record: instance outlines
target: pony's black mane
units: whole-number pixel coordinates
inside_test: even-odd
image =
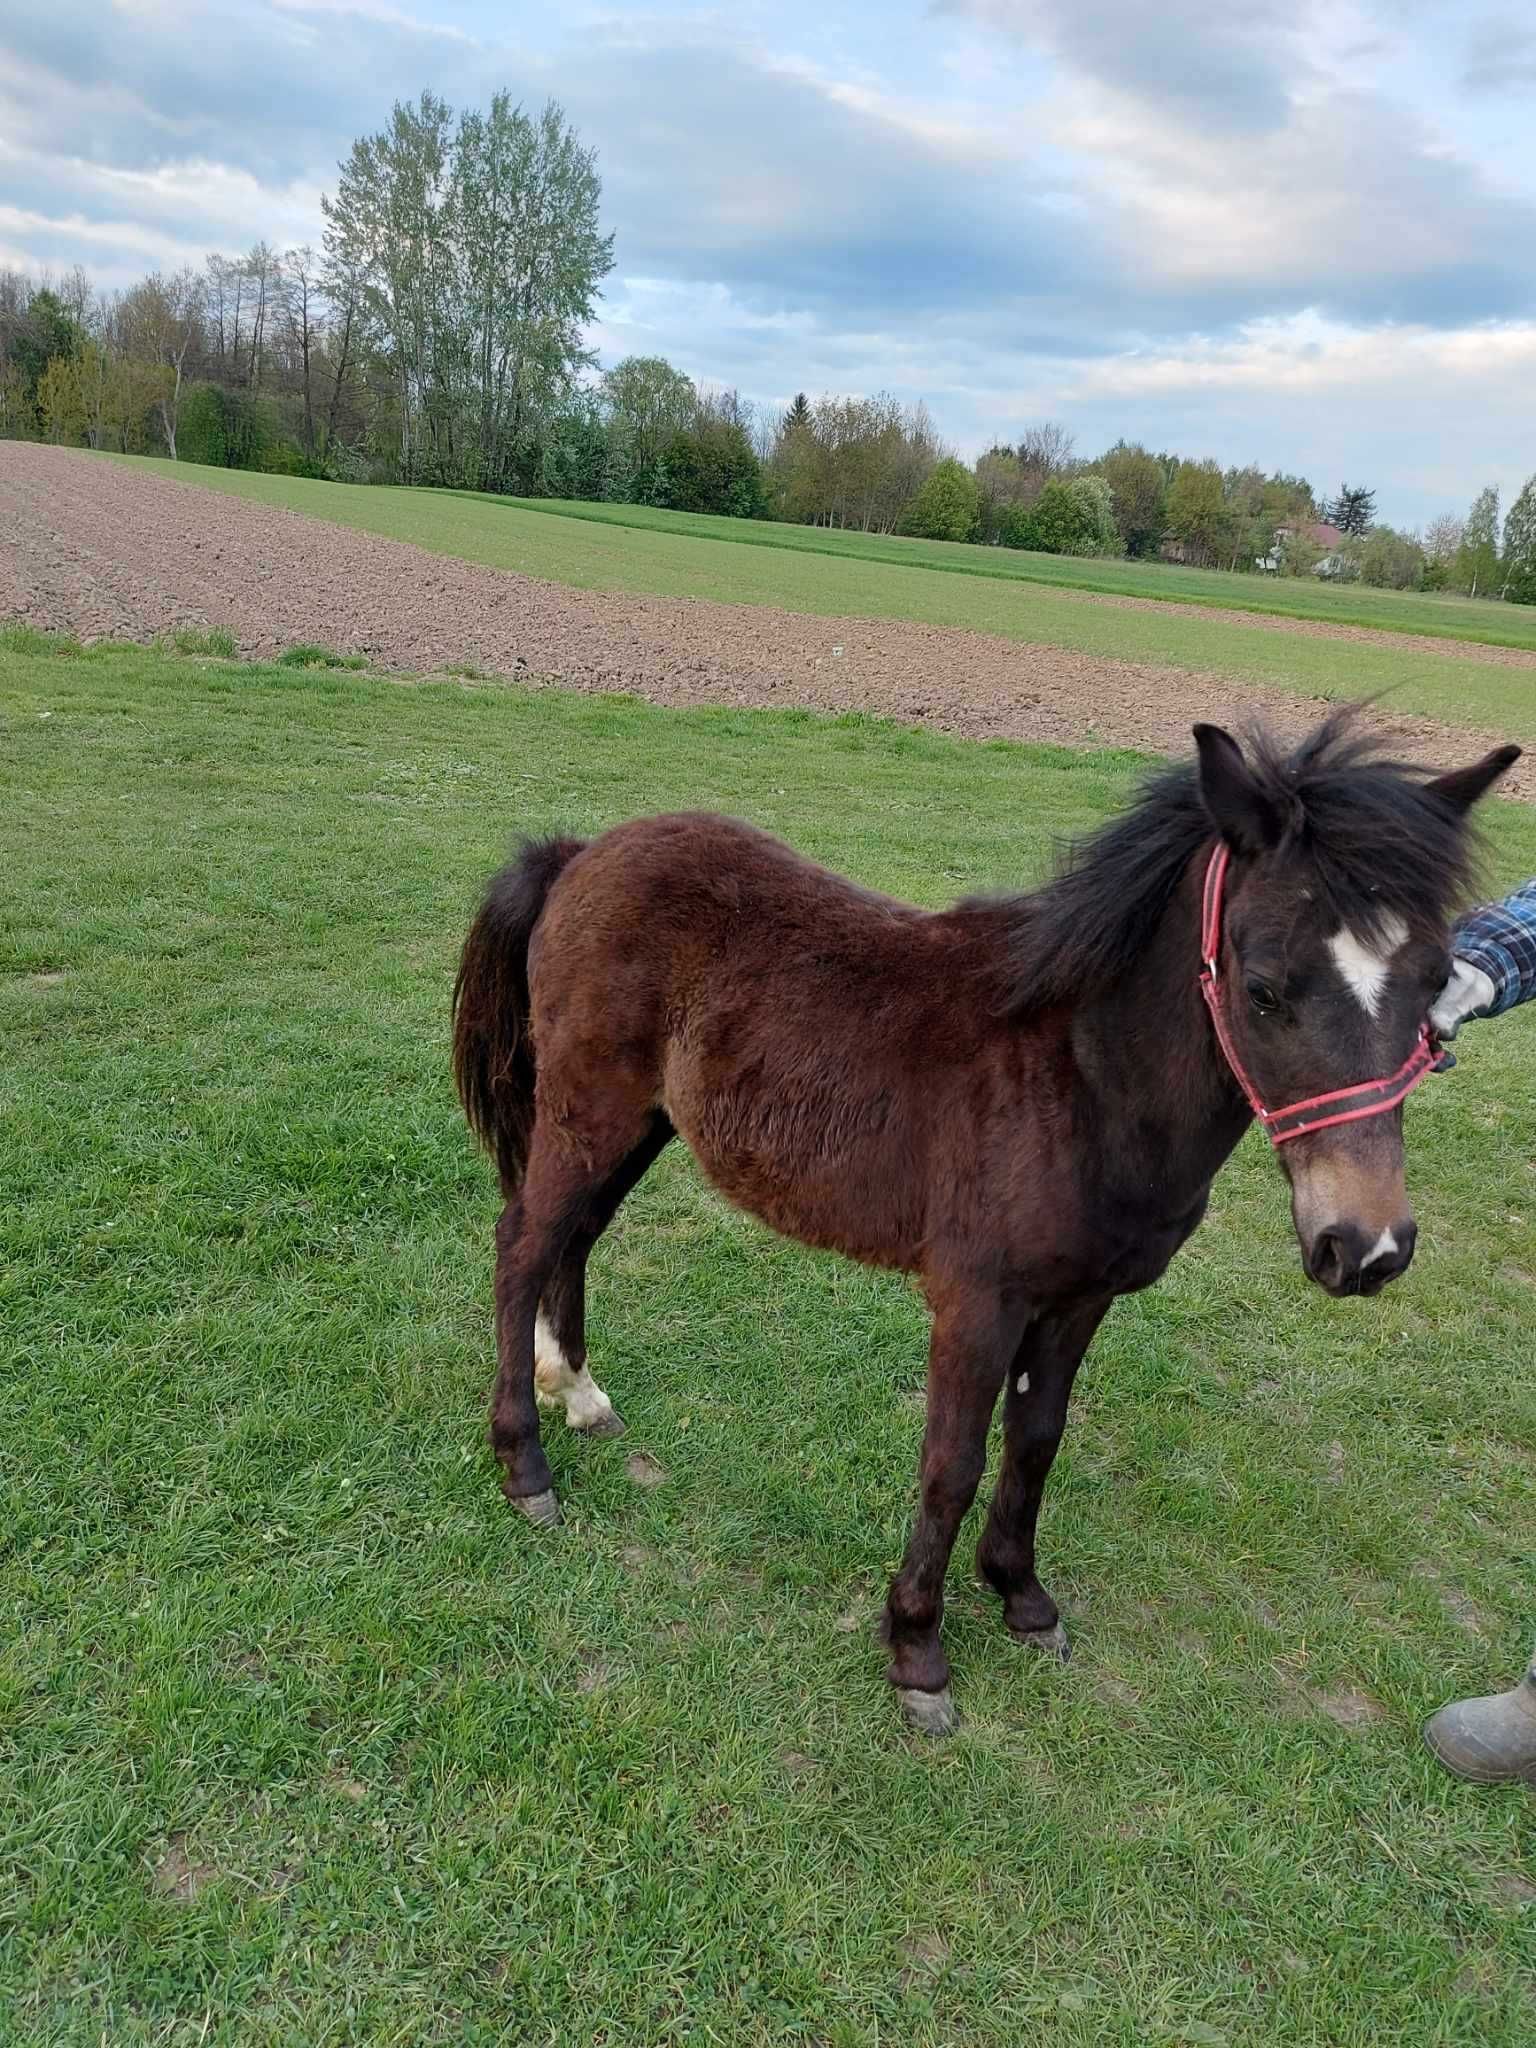
[[[1432,772],[1385,756],[1370,736],[1353,729],[1358,706],[1335,714],[1289,752],[1263,728],[1248,734],[1247,759],[1260,790],[1284,825],[1276,857],[1295,856],[1307,863],[1307,887],[1334,924],[1350,923],[1367,936],[1394,913],[1414,929],[1439,928],[1470,891],[1476,849],[1463,808],[1427,787]],[[1191,760],[1152,773],[1131,808],[1064,852],[1056,878],[1041,889],[1006,902],[1012,950],[1009,1009],[1031,1009],[1078,998],[1111,986],[1131,966],[1155,934],[1183,876],[1198,853],[1215,843],[1216,831],[1200,793],[1197,764]]]

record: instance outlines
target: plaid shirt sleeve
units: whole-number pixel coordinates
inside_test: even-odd
[[[1478,908],[1460,922],[1452,934],[1451,953],[1485,972],[1494,984],[1496,999],[1484,1015],[1496,1015],[1536,997],[1536,877],[1530,879],[1501,902]]]

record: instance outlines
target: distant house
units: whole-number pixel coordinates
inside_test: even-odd
[[[1321,559],[1313,565],[1313,574],[1326,577],[1337,573],[1341,558],[1338,552],[1346,537],[1343,530],[1328,521],[1286,523],[1277,528],[1270,553],[1257,559],[1255,565],[1260,571],[1275,573],[1281,568],[1286,542],[1295,534],[1324,551]]]

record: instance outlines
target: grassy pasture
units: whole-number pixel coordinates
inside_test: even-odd
[[[1130,579],[1126,593],[1188,598],[1202,580],[1231,608],[1245,586],[1275,606],[1328,601],[1341,594],[1262,579],[1190,575],[1159,565],[1107,565],[743,522],[492,498],[464,493],[345,485],[175,464],[156,458],[114,458],[147,472],[300,511],[445,554],[584,588],[777,606],[809,614],[904,619],[999,634],[1028,644],[1069,648],[1097,657],[1173,665],[1330,700],[1384,692],[1404,711],[1483,726],[1536,745],[1536,669],[1475,663],[1435,648],[1274,632],[1255,613],[1253,623],[1159,607],[1141,609],[1092,601],[1092,578],[1112,571]],[[1364,593],[1362,621],[1453,638],[1505,634],[1536,648],[1536,610],[1433,599],[1410,601],[1389,593]],[[1464,612],[1470,620],[1436,629],[1426,618],[1459,620]],[[954,558],[980,573],[956,573]]]
[[[748,814],[867,881],[930,902],[1039,875],[1051,840],[1125,799],[1134,761],[944,739],[795,714],[662,713],[634,703],[107,648],[83,656],[19,634],[0,654],[0,1704],[0,2038],[35,2044],[503,2043],[1160,2044],[1527,2044],[1536,2021],[1536,1871],[1524,1795],[1470,1791],[1438,1775],[1416,1745],[1417,1720],[1449,1693],[1509,1682],[1528,1646],[1536,1556],[1533,1016],[1467,1031],[1460,1065],[1408,1107],[1421,1260],[1378,1302],[1331,1305],[1301,1280],[1278,1171],[1255,1138],[1218,1185],[1212,1218],[1161,1288],[1116,1308],[1086,1370],[1043,1524],[1046,1573],[1075,1627],[1075,1664],[1048,1670],[1009,1643],[959,1544],[947,1631],[965,1727],[937,1748],[902,1733],[870,1630],[906,1528],[920,1420],[924,1316],[905,1284],[784,1245],[720,1205],[675,1148],[635,1196],[593,1260],[592,1355],[632,1428],[618,1445],[550,1439],[568,1526],[543,1542],[507,1513],[483,1441],[493,1183],[461,1131],[446,1075],[444,1022],[455,949],[479,883],[513,832],[697,803]],[[1496,881],[1536,869],[1536,814],[1490,806]]]
[[[1184,568],[1158,561],[1081,559],[1015,550],[676,512],[633,505],[500,497],[469,493],[490,504],[508,503],[548,514],[698,538],[827,554],[836,558],[1041,584],[1057,588],[1411,633],[1536,649],[1536,611],[1471,600],[1454,593],[1407,593],[1324,581]]]

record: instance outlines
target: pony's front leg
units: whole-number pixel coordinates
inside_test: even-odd
[[[958,1528],[974,1497],[985,1464],[987,1433],[996,1397],[1017,1346],[1024,1319],[1024,1308],[1009,1308],[996,1286],[935,1289],[918,1513],[902,1564],[889,1592],[882,1632],[893,1656],[887,1673],[910,1723],[924,1733],[948,1734],[957,1719],[949,1691],[950,1668],[940,1641],[944,1579]]]
[[[1019,1639],[1065,1662],[1071,1652],[1056,1604],[1039,1580],[1036,1568],[1036,1527],[1045,1484],[1062,1436],[1075,1373],[1113,1297],[1102,1295],[1044,1315],[1027,1331],[1009,1371],[1004,1411],[1004,1451],[999,1479],[977,1555],[978,1572],[1003,1597],[1006,1626]]]

